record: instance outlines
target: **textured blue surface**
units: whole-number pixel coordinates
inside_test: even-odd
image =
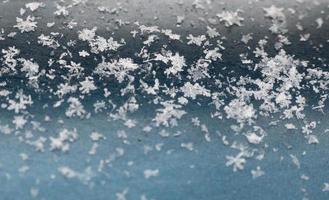
[[[186,130],[178,137],[161,138],[155,130],[148,134],[138,132],[138,128],[130,130],[127,134],[130,145],[123,144],[121,140],[116,137],[116,130],[122,128],[112,122],[107,122],[105,116],[95,116],[88,120],[66,120],[62,127],[66,128],[77,127],[80,136],[79,140],[71,145],[71,150],[67,154],[50,152],[38,153],[28,146],[21,143],[15,137],[1,135],[0,163],[3,163],[0,173],[1,185],[1,199],[32,199],[29,194],[32,187],[37,187],[40,193],[37,199],[116,199],[116,194],[128,188],[127,199],[138,199],[144,193],[148,198],[163,199],[253,199],[300,199],[305,195],[300,189],[305,188],[307,195],[310,199],[325,199],[329,196],[321,191],[322,184],[329,178],[327,172],[328,164],[328,140],[326,135],[321,135],[320,144],[313,146],[305,144],[305,140],[298,136],[298,133],[283,133],[277,128],[268,128],[269,137],[266,142],[270,147],[264,148],[266,155],[263,161],[248,160],[244,170],[234,173],[231,168],[225,166],[225,156],[235,152],[222,144],[220,139],[216,134],[212,134],[212,142],[206,142],[198,131],[189,126],[189,122],[182,120],[180,125],[177,129]],[[100,159],[107,157],[119,147],[124,147],[125,155],[115,159],[104,168],[103,172],[96,174],[86,185],[76,179],[67,179],[56,173],[58,166],[67,165],[78,171],[82,171],[89,166],[96,170]],[[97,131],[106,135],[107,139],[102,141],[96,156],[86,156],[92,144],[88,138],[91,131]],[[165,143],[160,152],[154,150],[145,155],[143,151],[143,144],[152,146],[158,143]],[[157,168],[161,171],[159,177],[144,178],[143,170]],[[250,170],[254,169],[259,165],[265,171],[265,175],[255,179],[251,178]],[[44,134],[50,134],[62,128],[54,123],[49,122],[46,126],[47,130]],[[191,152],[180,147],[180,143],[190,141],[194,143],[195,152]],[[291,161],[289,154],[294,154],[299,158],[302,166],[300,171]],[[25,162],[31,167],[28,173],[18,173],[18,169]],[[28,161],[23,161],[18,157],[20,152],[28,153],[30,157]],[[309,181],[305,181],[300,178],[302,174],[312,177]],[[213,124],[212,129],[221,130],[220,126]],[[134,161],[133,166],[128,166],[128,161]],[[303,156],[299,153],[308,152]],[[272,151],[275,147],[279,151]],[[221,133],[226,134],[224,129]]]

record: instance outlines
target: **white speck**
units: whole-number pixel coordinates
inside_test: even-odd
[[[147,179],[151,178],[149,177],[154,177],[159,176],[159,169],[151,170],[153,169],[147,169],[145,170],[144,171],[144,177]]]

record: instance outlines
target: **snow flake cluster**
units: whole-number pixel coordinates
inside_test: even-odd
[[[153,25],[145,25],[137,21],[125,21],[119,18],[114,21],[115,28],[108,28],[70,18],[77,8],[82,9],[87,5],[87,0],[75,0],[71,1],[59,1],[52,5],[41,2],[27,2],[21,9],[10,28],[6,29],[2,27],[0,34],[0,112],[9,113],[10,121],[0,121],[0,132],[9,137],[16,137],[24,144],[32,146],[38,152],[43,152],[68,154],[83,136],[78,127],[64,128],[65,120],[78,120],[82,123],[99,116],[121,128],[114,133],[124,147],[118,147],[101,159],[97,167],[88,166],[80,172],[73,166],[59,165],[56,172],[67,179],[76,179],[86,184],[90,184],[96,173],[105,173],[104,169],[120,158],[126,156],[126,147],[133,143],[135,139],[127,130],[139,130],[144,136],[156,131],[163,141],[153,145],[141,143],[144,154],[154,151],[161,152],[166,148],[165,138],[178,138],[186,133],[190,126],[200,132],[206,145],[219,137],[224,146],[232,150],[232,154],[223,156],[226,161],[225,166],[230,167],[235,172],[245,170],[249,160],[262,160],[270,149],[266,139],[272,136],[267,131],[268,127],[276,127],[289,133],[300,132],[306,143],[312,145],[321,143],[318,133],[319,122],[306,114],[315,113],[326,114],[329,83],[329,73],[327,69],[327,59],[322,57],[325,44],[315,44],[312,33],[306,32],[300,21],[296,25],[298,32],[297,40],[289,35],[290,26],[287,11],[296,15],[297,10],[270,5],[258,9],[264,14],[268,35],[260,38],[257,32],[240,33],[243,27],[252,22],[246,10],[235,9],[211,12],[198,20],[207,26],[200,27],[201,33],[180,31],[189,21],[183,16],[176,16],[173,29]],[[99,132],[96,126],[87,137],[91,143],[86,156],[96,156],[110,137],[105,133]],[[110,15],[118,16],[124,9],[118,4],[120,8],[100,7],[96,9],[102,20]],[[140,174],[150,181],[162,176],[161,166],[144,169]],[[294,55],[290,47],[295,43],[316,52],[310,56]],[[191,140],[181,142],[177,147],[194,154],[198,151],[198,142]],[[267,175],[265,167],[258,166],[250,170],[251,178],[257,179]],[[193,9],[203,11],[214,2],[210,1],[195,1],[192,5]],[[302,169],[303,165],[297,154],[285,155],[297,169]],[[328,17],[318,17],[314,22],[315,29],[320,30],[328,23]],[[219,130],[213,130],[209,120],[213,120],[231,134],[224,134]],[[53,18],[42,19],[39,10],[52,9]],[[43,124],[56,123],[64,126],[57,130],[46,130]],[[116,193],[117,199],[125,200],[129,189]],[[30,170],[29,166],[23,165],[18,172],[25,174]],[[239,33],[240,41],[230,38],[230,32]],[[323,192],[329,191],[329,185],[326,181],[321,188]],[[32,187],[31,196],[38,196],[39,190]],[[304,19],[305,13],[298,15],[298,20]],[[134,167],[134,161],[129,161],[127,166]],[[26,154],[22,154],[25,161],[30,158]],[[165,152],[170,155],[175,151],[171,149]],[[130,171],[123,172],[130,178]],[[13,45],[11,40],[21,41]],[[196,116],[195,110],[199,111],[200,116]],[[5,6],[5,0],[0,6]]]

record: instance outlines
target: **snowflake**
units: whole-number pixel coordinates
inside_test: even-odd
[[[154,177],[159,175],[159,169],[151,170],[153,169],[147,169],[145,170],[144,171],[144,177],[147,179],[151,178],[149,177]]]
[[[126,196],[128,192],[128,189],[124,189],[122,192],[118,193],[116,193],[116,200],[126,200]]]
[[[249,105],[245,102],[238,99],[233,99],[228,105],[224,107],[224,109],[227,115],[227,119],[228,118],[236,119],[239,123],[247,122],[245,121],[251,122],[253,118],[255,118],[256,111],[254,109],[252,104]]]
[[[63,152],[67,152],[69,150],[70,144],[68,143],[71,143],[77,140],[78,136],[78,135],[75,128],[73,131],[70,131],[66,129],[64,129],[59,133],[58,137],[54,138],[55,137],[50,137],[50,150],[52,151],[59,150]]]
[[[80,86],[81,85],[79,89],[80,90],[82,94],[89,94],[91,90],[92,91],[97,89],[97,88],[94,84],[93,78],[91,77],[86,77],[84,81],[80,82]]]
[[[22,66],[21,70],[22,72],[26,72],[26,76],[30,78],[31,78],[37,74],[38,74],[39,70],[39,66],[38,63],[33,62],[29,60],[24,59],[20,59],[20,60],[22,63],[23,68]]]
[[[54,13],[55,15],[60,16],[67,16],[69,15],[69,11],[68,10],[67,11],[68,7],[62,6],[57,4],[56,7],[57,9]]]
[[[85,169],[84,170],[83,172],[79,172],[74,170],[71,168],[67,166],[62,166],[58,168],[59,173],[66,178],[73,179],[71,178],[76,178],[82,182],[84,184],[88,184],[89,182],[95,175],[90,166]]]
[[[180,40],[180,35],[176,34],[174,34],[173,35],[172,30],[171,30],[165,29],[167,30],[162,30],[162,33],[167,36],[172,40]]]
[[[180,119],[184,114],[185,116],[186,112],[182,110],[179,110],[183,107],[180,105],[175,104],[171,101],[166,101],[168,102],[161,102],[161,103],[164,107],[165,108],[158,109],[158,112],[153,120],[154,121],[155,121],[157,126],[162,125],[166,126],[168,127],[170,123],[170,125],[175,126],[177,123],[177,119]]]
[[[138,65],[134,63],[132,59],[130,58],[120,58],[117,60],[112,61],[114,62],[106,62],[104,61],[97,66],[94,72],[94,73],[107,77],[111,75],[114,75],[120,83],[123,82],[126,77],[129,76],[129,72],[136,70],[138,67]]]
[[[105,136],[97,132],[92,132],[90,135],[91,140],[95,142],[100,140],[101,139],[105,139]]]
[[[112,38],[106,39],[102,37],[98,36],[96,38],[90,41],[89,40],[89,44],[91,48],[91,52],[97,54],[100,52],[102,52],[110,50],[115,51],[120,47],[122,46],[122,44],[116,41]]]
[[[183,67],[187,66],[186,65],[184,56],[181,56],[177,53],[174,54],[176,55],[171,54],[173,53],[169,51],[164,54],[166,55],[159,54],[155,54],[156,58],[153,59],[156,60],[164,62],[166,64],[171,63],[171,66],[165,70],[165,73],[167,76],[171,74],[174,75],[178,74],[178,73],[183,71]]]
[[[16,20],[17,23],[18,24],[14,25],[14,27],[19,29],[21,32],[21,33],[25,32],[29,32],[34,31],[37,26],[37,22],[33,21],[35,20],[35,17],[31,16],[28,16],[25,21],[24,19],[17,17]]]
[[[11,70],[15,71],[15,68],[17,64],[17,60],[13,57],[16,57],[20,52],[20,50],[15,47],[16,46],[11,47],[7,48],[9,49],[2,49],[2,52],[4,55],[3,54],[4,62]]]
[[[97,113],[102,111],[106,109],[106,102],[105,101],[101,101],[97,100],[93,105],[94,108],[94,112]]]
[[[64,67],[69,69],[69,73],[70,71],[72,78],[73,76],[80,77],[82,73],[82,71],[84,71],[84,68],[80,66],[82,65],[80,63],[76,63],[72,61],[71,60],[70,64],[66,64],[66,61],[62,62],[65,64]],[[89,77],[88,79],[90,79]]]
[[[214,38],[220,36],[220,35],[215,28],[210,28],[212,27],[207,26],[207,34],[210,38]]]
[[[83,50],[79,52],[79,56],[84,57],[90,56],[90,55],[87,51]]]
[[[94,39],[96,30],[97,30],[97,27],[95,27],[91,29],[86,29],[86,28],[81,31],[79,31],[79,35],[78,36],[80,40],[85,41],[90,41]]]
[[[83,106],[80,101],[76,98],[75,97],[71,97],[68,99],[69,107],[66,111],[65,113],[67,117],[72,117],[77,116],[83,118],[86,113],[86,111],[85,111]]]
[[[16,129],[22,129],[27,122],[27,120],[23,117],[25,116],[14,116],[14,117],[13,121],[12,121],[15,126]]]
[[[57,48],[60,46],[58,42],[55,40],[53,36],[47,36],[43,34],[41,34],[38,38],[38,43],[42,45],[43,46],[48,46],[48,47],[56,49]]]
[[[46,5],[44,3],[36,2],[33,2],[25,4],[25,7],[31,10],[32,12],[35,11],[40,7],[44,7]]]
[[[190,151],[193,151],[194,150],[194,146],[192,142],[188,142],[190,143],[181,143],[181,147],[184,148],[185,148]]]
[[[194,85],[189,82],[187,82],[181,89],[181,90],[184,94],[185,97],[189,97],[195,100],[197,95],[201,95],[204,96],[209,97],[211,96],[210,91],[196,83]]]
[[[28,96],[24,95],[21,90],[20,92],[17,93],[15,97],[18,101],[12,100],[11,99],[8,101],[9,105],[7,109],[10,110],[14,110],[15,113],[19,113],[21,110],[25,110],[27,107],[27,105],[32,105],[33,103],[33,102],[30,95]]]
[[[208,61],[203,59],[199,59],[188,71],[191,76],[194,82],[200,79],[206,78],[210,78],[208,71],[209,62]]]
[[[213,61],[217,61],[218,59],[221,60],[222,58],[222,54],[218,52],[219,50],[219,48],[217,47],[212,50],[210,50],[208,49],[204,50],[205,55],[206,53],[205,59],[209,60],[209,59]]]
[[[258,167],[254,170],[251,170],[252,178],[254,179],[264,175],[266,173],[259,167],[261,166],[256,166]]]
[[[324,192],[328,192],[329,190],[329,183],[324,183],[323,186],[322,191]]]
[[[201,46],[203,42],[207,39],[205,35],[195,36],[192,35],[192,34],[188,34],[190,35],[186,38],[190,41],[187,42],[187,44],[194,44],[198,46]]]
[[[284,8],[277,8],[276,6],[272,5],[271,7],[267,8],[263,8],[265,13],[265,16],[271,19],[283,20],[285,17],[284,13],[283,12]]]
[[[226,156],[227,162],[226,161],[226,166],[231,166],[233,167],[233,171],[236,172],[238,170],[243,170],[244,168],[244,164],[246,163],[246,159],[242,157],[245,155],[242,152],[240,153],[234,157],[235,156]]]
[[[224,22],[226,27],[229,27],[235,25],[239,26],[243,25],[240,23],[245,19],[243,18],[238,15],[238,11],[234,12],[228,11],[223,11],[222,13],[218,14],[217,13],[217,17],[221,20],[219,21]]]
[[[318,29],[321,28],[324,22],[325,21],[321,18],[317,18],[316,20],[317,26],[316,28]]]
[[[286,22],[285,18],[286,18],[283,12],[284,8],[277,8],[276,6],[272,5],[272,6],[268,8],[264,8],[265,16],[271,19],[273,24],[272,25],[269,29],[272,33],[277,33],[275,34],[282,33],[286,33],[287,31],[286,26]]]
[[[254,38],[250,35],[252,34],[245,34],[247,35],[243,35],[241,39],[241,40],[244,44],[248,44],[249,41],[253,39]]]
[[[77,86],[73,85],[69,85],[69,83],[60,83],[58,87],[58,90],[54,93],[60,97],[62,97],[67,94],[75,92],[77,90]]]

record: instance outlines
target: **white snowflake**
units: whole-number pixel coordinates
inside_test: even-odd
[[[224,107],[224,109],[226,113],[228,118],[236,119],[239,123],[247,122],[251,122],[253,118],[257,117],[256,116],[256,112],[252,104],[249,105],[245,102],[238,99],[233,99],[228,105]]]
[[[169,75],[176,75],[180,72],[182,72],[184,67],[186,66],[186,62],[184,56],[181,56],[177,53],[176,52],[173,56],[173,53],[169,51],[164,54],[166,55],[159,54],[155,54],[156,58],[154,58],[154,60],[161,61],[165,63],[166,64],[171,63],[171,66],[165,70],[165,74],[168,76]]]
[[[16,128],[17,129],[22,129],[27,122],[28,121],[24,118],[25,117],[21,115],[19,116],[14,116],[14,117],[13,121],[12,121]]]
[[[188,34],[190,35],[186,38],[190,41],[187,42],[187,44],[194,44],[198,46],[201,46],[203,42],[207,39],[205,35],[195,36],[192,35],[192,34]]]
[[[145,170],[144,171],[144,177],[147,179],[151,178],[149,177],[154,177],[159,175],[159,169],[151,170],[153,169],[147,169]]]
[[[22,32],[20,33],[27,32],[35,31],[35,29],[37,26],[37,22],[35,21],[35,17],[31,16],[27,16],[26,20],[23,19],[18,17],[16,19],[17,24],[15,25],[14,26],[14,27],[19,29]]]
[[[211,91],[201,86],[197,83],[194,84],[194,85],[189,82],[188,82],[184,84],[184,85],[181,89],[181,90],[184,94],[185,97],[189,97],[195,100],[197,95],[200,95],[204,96],[209,97],[211,96],[210,92]]]
[[[35,11],[40,7],[44,7],[46,5],[44,3],[38,2],[31,2],[26,4],[25,3],[25,7],[31,10],[32,12]]]
[[[244,154],[242,152],[237,155],[235,156],[226,156],[227,162],[226,161],[226,166],[231,166],[233,167],[233,171],[236,172],[238,170],[243,170],[244,168],[244,164],[246,163],[246,159],[244,158],[243,157]]]
[[[81,31],[79,31],[79,35],[78,36],[80,40],[85,41],[89,41],[93,40],[96,34],[97,27],[93,27],[92,29],[86,29],[86,28]]]
[[[66,111],[65,113],[67,117],[72,117],[76,116],[81,117],[81,118],[85,116],[86,112],[84,109],[83,105],[81,103],[78,98],[72,97],[71,97],[68,99],[69,107]]]
[[[55,137],[50,137],[50,150],[52,151],[59,150],[63,152],[67,152],[69,150],[70,144],[71,143],[77,140],[78,136],[76,129],[75,129],[71,131],[67,129],[63,129],[58,135],[58,137],[54,138]]]
[[[171,101],[166,101],[168,102],[161,102],[161,103],[164,107],[165,108],[158,109],[158,112],[153,120],[154,121],[155,121],[157,126],[162,125],[167,126],[171,125],[173,126],[177,125],[177,119],[180,119],[186,112],[182,110],[179,110],[183,107],[180,105],[175,104]]]
[[[80,82],[80,85],[79,90],[80,90],[82,94],[89,94],[91,90],[92,91],[97,89],[97,88],[94,84],[93,78],[91,77],[86,77],[84,81]]]
[[[283,20],[285,17],[284,13],[283,12],[284,8],[279,8],[273,5],[271,7],[267,8],[263,8],[265,13],[265,16],[270,18],[271,19]]]
[[[103,76],[107,77],[111,75],[114,75],[117,79],[119,83],[123,82],[125,78],[129,76],[129,72],[136,70],[138,67],[139,66],[135,63],[133,61],[131,58],[120,58],[117,60],[112,61],[114,62],[106,62],[104,61],[97,66],[95,70],[95,73],[100,75]]]
[[[234,12],[230,11],[223,11],[222,13],[218,14],[217,15],[217,16],[221,22],[224,22],[226,27],[229,27],[235,25],[239,26],[243,25],[240,23],[245,19],[239,16],[239,11]]]

